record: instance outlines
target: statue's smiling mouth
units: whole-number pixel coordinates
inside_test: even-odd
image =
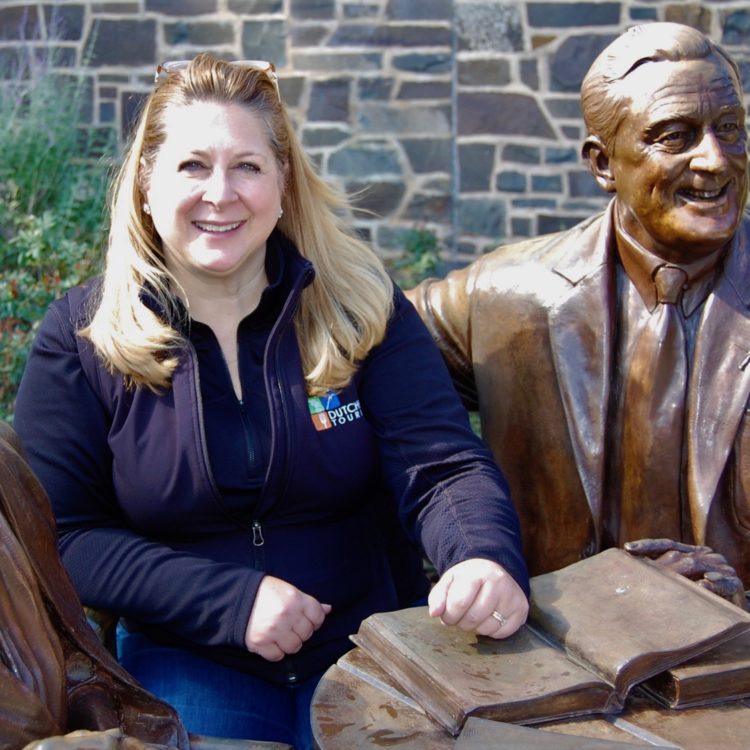
[[[725,184],[723,187],[710,190],[702,190],[687,188],[679,190],[678,195],[686,201],[695,202],[712,202],[720,199],[724,197],[728,191],[729,185]]]

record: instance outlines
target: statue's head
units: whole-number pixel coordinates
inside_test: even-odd
[[[675,23],[654,23],[633,27],[612,42],[595,60],[582,83],[581,102],[588,133],[582,151],[600,188],[617,195],[617,213],[623,227],[648,250],[668,260],[682,262],[709,254],[727,243],[734,234],[741,219],[747,195],[747,164],[745,118],[740,78],[737,66],[724,50],[695,29]]]

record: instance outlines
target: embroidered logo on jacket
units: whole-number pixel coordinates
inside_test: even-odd
[[[327,430],[362,418],[362,413],[359,400],[357,400],[342,404],[338,394],[334,391],[330,391],[323,396],[308,397],[308,406],[314,426],[317,431]]]

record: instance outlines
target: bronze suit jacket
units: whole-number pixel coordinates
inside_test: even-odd
[[[610,209],[568,230],[500,248],[441,280],[428,280],[408,293],[441,349],[467,406],[480,410],[483,435],[509,481],[522,524],[525,550],[532,575],[555,569],[599,551],[605,471],[605,438],[614,349],[615,301],[614,235]],[[750,221],[746,217],[730,249],[721,276],[704,305],[697,335],[687,399],[687,490],[693,537],[682,541],[707,544],[726,555],[746,583],[750,581],[750,423],[747,407],[750,384],[750,260],[748,256]]]

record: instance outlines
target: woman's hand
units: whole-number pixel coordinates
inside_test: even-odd
[[[331,605],[321,603],[283,580],[270,576],[265,576],[260,584],[247,626],[245,636],[245,645],[248,651],[255,653],[270,661],[279,661],[286,655],[296,653],[320,626],[331,609]]]
[[[504,638],[510,636],[525,622],[529,607],[525,594],[512,577],[498,564],[487,559],[473,558],[457,564],[450,568],[443,574],[430,593],[428,601],[430,616],[439,617],[446,625],[454,625],[465,631],[472,631],[495,638]]]

